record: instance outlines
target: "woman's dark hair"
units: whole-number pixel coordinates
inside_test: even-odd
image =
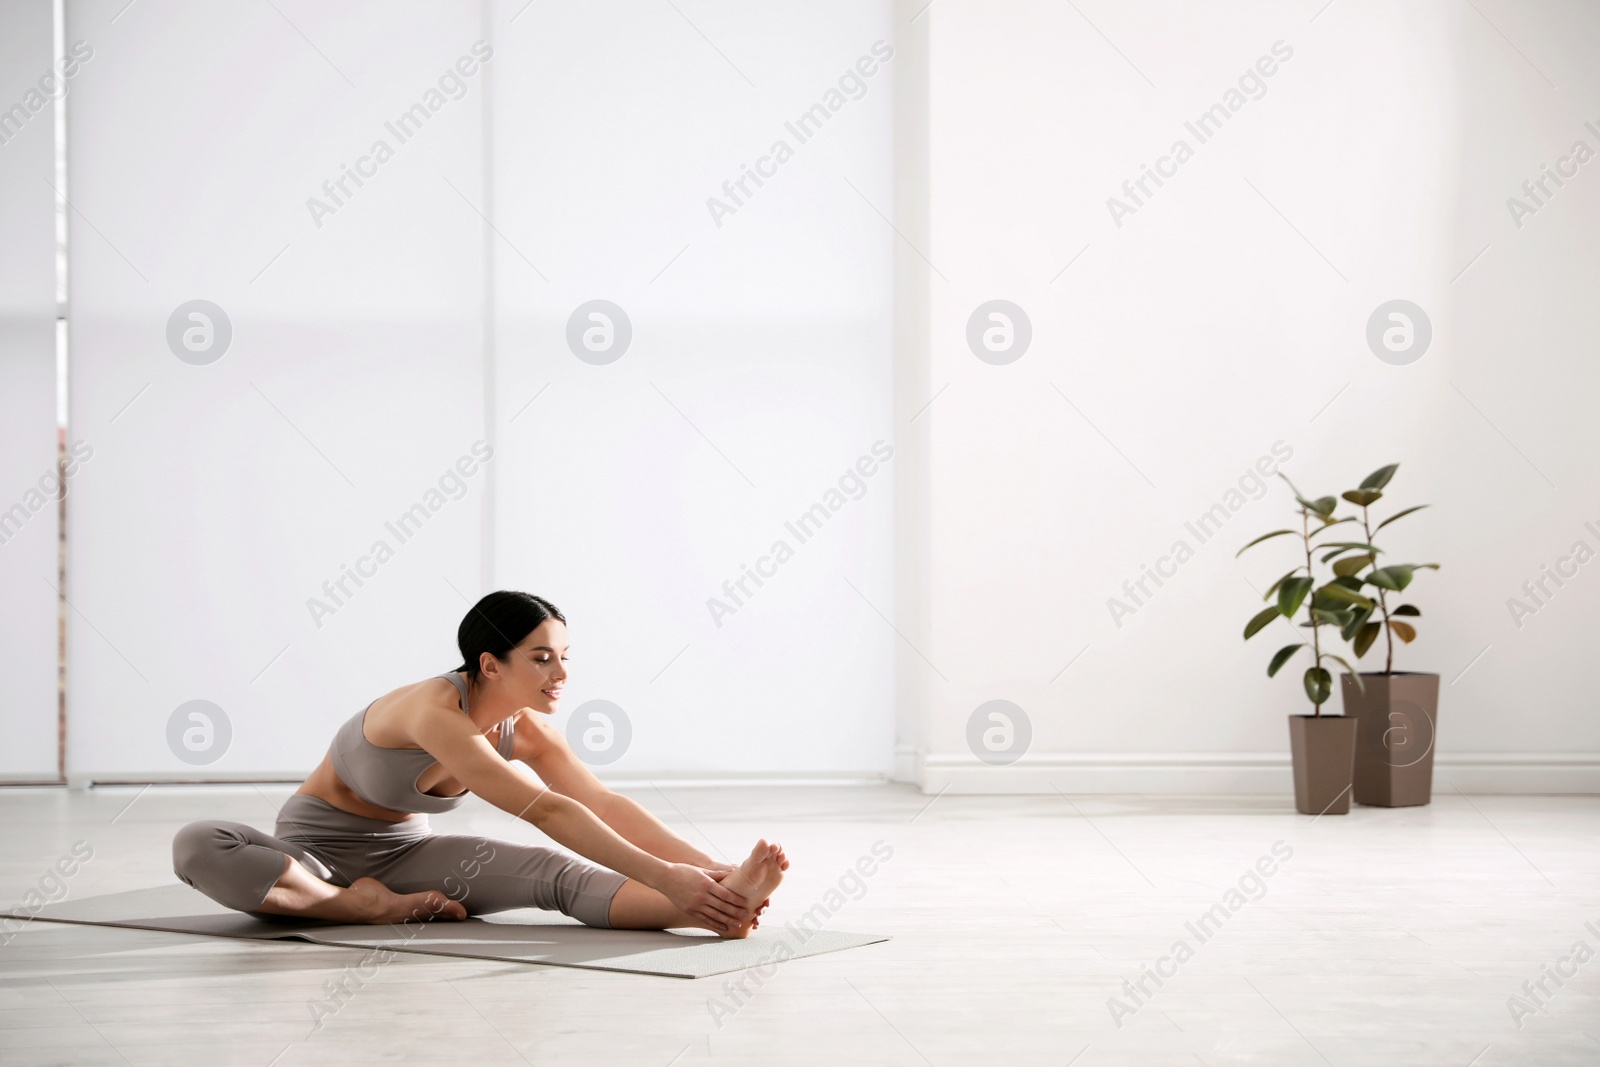
[[[458,628],[458,647],[463,657],[463,664],[455,670],[469,674],[469,681],[478,679],[481,653],[488,652],[501,661],[522,639],[551,617],[565,623],[565,617],[555,606],[542,598],[523,592],[501,590],[486,595],[469,610]]]

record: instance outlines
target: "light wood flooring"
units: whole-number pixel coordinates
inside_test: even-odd
[[[741,857],[759,834],[782,841],[794,864],[763,925],[774,930],[821,902],[831,929],[891,933],[891,942],[787,963],[738,993],[728,975],[696,981],[405,955],[361,977],[358,951],[29,922],[0,947],[0,1063],[84,1065],[605,1064],[681,1067],[698,1063],[933,1065],[1205,1065],[1473,1067],[1600,1065],[1600,797],[1464,797],[1442,782],[1433,806],[1307,819],[1282,798],[930,797],[903,786],[629,789],[677,831],[714,853]],[[73,898],[171,882],[170,838],[189,819],[229,817],[268,829],[290,786],[0,790],[0,897],[15,905],[78,840],[94,853],[67,885]],[[475,800],[433,821],[434,829],[538,841],[532,829]],[[1516,1020],[1509,999],[1544,977],[1543,1008]],[[312,1008],[344,974],[345,992],[314,1031]],[[1133,998],[1122,987],[1163,959],[1166,976]],[[859,881],[850,874],[879,841],[893,856]],[[1222,907],[1203,940],[1189,927],[1216,904]],[[1580,940],[1597,956],[1581,965],[1571,954]],[[1545,968],[1578,970],[1558,987]],[[1193,955],[1171,956],[1180,939]]]

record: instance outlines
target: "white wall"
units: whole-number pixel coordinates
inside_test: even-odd
[[[1267,638],[1238,639],[1261,588],[1290,563],[1232,550],[1290,515],[1282,487],[1242,505],[1207,545],[1185,530],[1277,446],[1303,487],[1333,492],[1396,459],[1395,500],[1435,505],[1394,531],[1393,552],[1445,563],[1418,580],[1422,638],[1400,664],[1443,674],[1441,778],[1468,788],[1600,788],[1600,740],[1584,671],[1599,597],[1585,568],[1532,616],[1513,621],[1506,601],[1581,538],[1600,550],[1592,423],[1595,199],[1588,165],[1518,229],[1504,201],[1586,132],[1596,85],[1593,9],[1574,3],[1219,5],[968,3],[722,5],[476,3],[229,6],[69,1],[67,35],[96,49],[71,90],[73,433],[96,450],[72,488],[69,766],[74,779],[294,775],[316,762],[336,724],[386,688],[454,665],[453,630],[468,602],[492,586],[535,590],[568,612],[575,646],[568,711],[600,698],[625,708],[635,737],[608,776],[897,773],[936,789],[1283,790],[1287,781],[1283,717],[1302,708],[1293,674],[1266,680]],[[1279,41],[1294,50],[1253,98],[1118,227],[1106,206]],[[1005,769],[980,764],[965,742],[969,715],[992,698],[1021,704],[1034,727],[1029,755]],[[1373,308],[1401,296],[1428,309],[1433,348],[1409,367],[1380,363],[1362,336]],[[964,339],[969,315],[990,299],[1014,300],[1031,316],[1032,349],[1005,367],[978,361]],[[234,330],[224,357],[196,367],[167,348],[168,317],[194,298],[222,305]],[[634,339],[615,363],[584,362],[566,346],[568,316],[594,298],[626,309]],[[224,709],[234,740],[213,763],[185,764],[166,741],[173,710],[200,698]],[[496,456],[405,545],[385,529],[481,439]],[[803,544],[787,527],[881,439],[895,454]],[[787,127],[881,39],[895,50],[804,145]],[[386,129],[482,39],[495,48],[411,140]],[[1196,553],[1133,614],[1114,619],[1107,603],[1183,538]],[[396,151],[335,211],[315,220],[306,203],[384,137]],[[381,537],[397,552],[346,599],[322,592]],[[736,201],[722,189],[781,139],[794,154]],[[736,601],[724,589],[783,539],[794,553]],[[36,760],[47,763],[47,672],[37,671]],[[12,318],[51,313],[42,288]],[[34,468],[7,440],[6,472]],[[42,524],[32,565],[49,567]]]
[[[55,270],[54,105],[45,91],[59,93],[64,82],[50,79],[54,58],[49,0],[29,0],[0,6],[0,587],[4,592],[0,623],[0,721],[5,724],[6,744],[0,747],[0,781],[51,781],[58,775],[58,500],[56,496],[57,446],[55,359]]]
[[[837,482],[862,456],[898,445],[891,415],[892,230],[875,210],[891,211],[892,58],[847,82],[825,124],[803,142],[784,126],[837,90],[842,73],[894,44],[888,4],[672,5],[628,2],[531,6],[498,3],[495,115],[497,402],[496,584],[541,592],[568,613],[574,660],[565,718],[593,698],[621,705],[634,726],[631,746],[606,774],[884,774],[891,769],[894,636],[879,613],[893,612],[893,501],[897,456],[838,493]],[[576,307],[595,298],[621,305],[632,323],[632,344],[616,362],[592,366],[567,349],[565,325]],[[803,543],[784,526],[821,501],[827,523]],[[771,173],[732,198],[722,188],[747,166]],[[747,565],[771,573],[729,595]],[[761,163],[781,139],[793,158]],[[761,563],[783,540],[794,557]]]
[[[605,774],[886,774],[892,745],[891,640],[877,611],[892,611],[892,459],[804,545],[784,530],[880,440],[891,449],[890,230],[872,205],[891,206],[889,74],[872,78],[719,227],[707,204],[888,32],[886,3],[685,12],[635,1],[577,8],[496,4],[204,7],[148,0],[135,6],[71,2],[69,31],[97,48],[73,99],[72,156],[75,219],[73,428],[97,449],[80,485],[71,561],[82,616],[71,623],[71,775],[76,780],[296,775],[316,764],[337,724],[387,688],[455,666],[454,629],[468,605],[490,587],[524,588],[552,598],[570,617],[575,651],[569,709],[598,697],[620,703],[633,721],[633,745]],[[337,210],[314,221],[306,200],[360,156],[462,56],[478,60],[466,86]],[[606,367],[580,361],[565,345],[567,316],[595,296],[626,306],[635,336],[626,357]],[[195,367],[169,351],[165,333],[173,309],[197,297],[219,304],[232,320],[233,344],[219,361]],[[168,748],[168,718],[191,699],[219,705],[234,734],[223,757],[191,767]],[[384,530],[480,439],[495,456],[410,544]],[[398,550],[346,603],[314,620],[307,603],[381,537]],[[783,538],[795,555],[718,625],[706,603]]]
[[[75,778],[225,777],[302,774],[318,762],[337,724],[388,688],[455,666],[454,631],[479,575],[481,472],[404,544],[384,526],[418,502],[485,431],[482,396],[483,224],[456,192],[481,197],[482,78],[477,78],[404,144],[384,126],[424,96],[484,32],[477,3],[197,5],[147,0],[120,13],[121,3],[69,3],[69,35],[96,47],[71,97],[71,166],[74,195],[72,430],[96,448],[75,489],[70,566],[78,609],[69,632],[71,776]],[[232,346],[209,366],[184,363],[167,347],[168,316],[196,297],[218,303],[232,320]],[[231,721],[232,744],[214,762],[190,766],[168,749],[168,717],[189,700],[213,701]],[[319,226],[306,202],[382,138],[394,155]],[[395,554],[337,602],[321,590],[383,539]],[[314,618],[313,596],[337,609]]]
[[[1519,232],[1504,200],[1579,137],[1600,148],[1600,136],[1583,128],[1598,71],[1594,9],[1559,3],[1473,8],[1345,1],[1328,7],[1239,4],[1174,11],[1169,5],[937,3],[918,18],[928,69],[925,139],[903,125],[902,158],[928,153],[927,195],[909,208],[932,270],[902,254],[902,268],[920,271],[925,351],[901,350],[901,382],[941,394],[923,416],[926,450],[901,470],[924,488],[900,501],[908,529],[927,515],[919,587],[902,592],[902,610],[926,600],[920,648],[901,655],[901,736],[925,790],[1277,791],[1287,786],[1285,714],[1307,711],[1296,671],[1264,678],[1277,638],[1239,639],[1264,587],[1294,562],[1267,545],[1236,562],[1235,549],[1293,515],[1284,486],[1242,506],[1205,545],[1185,529],[1278,442],[1294,453],[1284,468],[1306,490],[1337,493],[1387,461],[1402,461],[1391,499],[1434,506],[1393,529],[1393,556],[1445,564],[1417,579],[1421,640],[1398,655],[1398,667],[1441,673],[1440,778],[1469,788],[1600,789],[1600,726],[1588,677],[1600,590],[1588,567],[1519,630],[1506,601],[1580,538],[1599,550],[1595,445],[1595,245],[1600,164],[1592,164]],[[1368,314],[1397,296],[1422,304],[1435,326],[1431,351],[1407,367],[1380,363],[1363,341]],[[1007,367],[979,362],[963,338],[967,317],[982,300],[1014,300],[1033,320],[1033,348]],[[968,716],[991,698],[1020,704],[1034,731],[1028,755],[1009,767],[987,767],[966,745]],[[1184,129],[1280,39],[1294,53],[1206,144]],[[1183,137],[1195,155],[1118,227],[1105,202]],[[1196,553],[1130,615],[1115,618],[1107,603],[1182,538]]]

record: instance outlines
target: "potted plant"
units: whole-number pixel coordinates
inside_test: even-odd
[[[1412,603],[1389,604],[1388,597],[1406,591],[1418,569],[1438,569],[1438,563],[1378,565],[1381,549],[1374,538],[1384,527],[1429,505],[1406,507],[1373,526],[1370,507],[1380,501],[1399,464],[1390,464],[1370,474],[1357,489],[1344,492],[1341,497],[1360,508],[1359,521],[1365,541],[1344,546],[1324,556],[1339,576],[1358,580],[1377,594],[1373,606],[1360,607],[1342,632],[1359,661],[1383,636],[1386,661],[1382,672],[1348,673],[1340,677],[1344,713],[1359,721],[1353,792],[1354,799],[1361,804],[1396,807],[1430,803],[1439,682],[1437,673],[1394,671],[1395,638],[1408,645],[1417,637],[1413,620],[1422,614]]]
[[[1301,530],[1281,529],[1262,535],[1240,549],[1236,556],[1262,542],[1282,536],[1298,537],[1305,560],[1274,582],[1263,597],[1276,603],[1253,617],[1243,630],[1246,641],[1280,618],[1294,624],[1304,606],[1306,618],[1298,626],[1310,630],[1309,639],[1284,646],[1273,655],[1266,672],[1271,678],[1302,649],[1309,649],[1313,660],[1301,679],[1306,696],[1313,703],[1313,713],[1288,716],[1297,811],[1314,815],[1347,813],[1350,805],[1357,720],[1340,715],[1323,715],[1321,709],[1332,693],[1332,676],[1323,661],[1339,663],[1351,677],[1357,673],[1342,657],[1325,650],[1324,626],[1347,627],[1361,606],[1372,602],[1360,592],[1360,582],[1339,575],[1318,588],[1315,554],[1349,542],[1318,541],[1330,528],[1354,519],[1333,517],[1339,500],[1331,496],[1308,500],[1280,473],[1295,495],[1301,519]]]

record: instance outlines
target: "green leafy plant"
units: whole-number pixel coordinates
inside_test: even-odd
[[[1362,580],[1352,576],[1335,575],[1331,580],[1318,587],[1315,554],[1351,546],[1370,548],[1370,544],[1329,540],[1319,541],[1333,527],[1355,521],[1353,517],[1334,518],[1339,499],[1328,495],[1311,501],[1302,495],[1281,471],[1279,475],[1293,489],[1302,522],[1300,530],[1280,529],[1254,539],[1236,553],[1236,557],[1258,544],[1282,536],[1299,537],[1305,560],[1273,583],[1262,599],[1276,603],[1255,615],[1246,625],[1243,635],[1246,641],[1280,618],[1295,622],[1303,607],[1307,617],[1297,625],[1310,630],[1310,640],[1286,645],[1273,654],[1266,673],[1272,678],[1301,649],[1309,648],[1313,658],[1303,677],[1303,687],[1317,717],[1332,692],[1332,677],[1323,661],[1336,662],[1360,682],[1359,672],[1340,656],[1324,651],[1321,630],[1325,626],[1347,629],[1363,610],[1369,614],[1377,605],[1361,592]]]
[[[1359,581],[1358,590],[1367,585],[1376,591],[1376,602],[1356,611],[1352,619],[1341,628],[1341,636],[1350,643],[1357,659],[1365,655],[1381,633],[1385,636],[1387,653],[1384,674],[1393,675],[1394,637],[1408,644],[1416,638],[1415,624],[1401,619],[1421,617],[1420,609],[1409,603],[1401,603],[1391,610],[1386,602],[1388,594],[1403,592],[1411,583],[1416,571],[1423,569],[1439,570],[1438,563],[1378,565],[1378,556],[1384,551],[1376,545],[1375,536],[1383,527],[1429,506],[1420,505],[1404,508],[1373,526],[1369,508],[1384,497],[1383,491],[1398,469],[1399,464],[1389,464],[1368,475],[1358,488],[1341,493],[1343,499],[1360,507],[1360,522],[1365,541],[1326,546],[1333,550],[1324,556],[1322,562],[1331,562],[1336,576]],[[1381,621],[1373,619],[1374,610]]]

